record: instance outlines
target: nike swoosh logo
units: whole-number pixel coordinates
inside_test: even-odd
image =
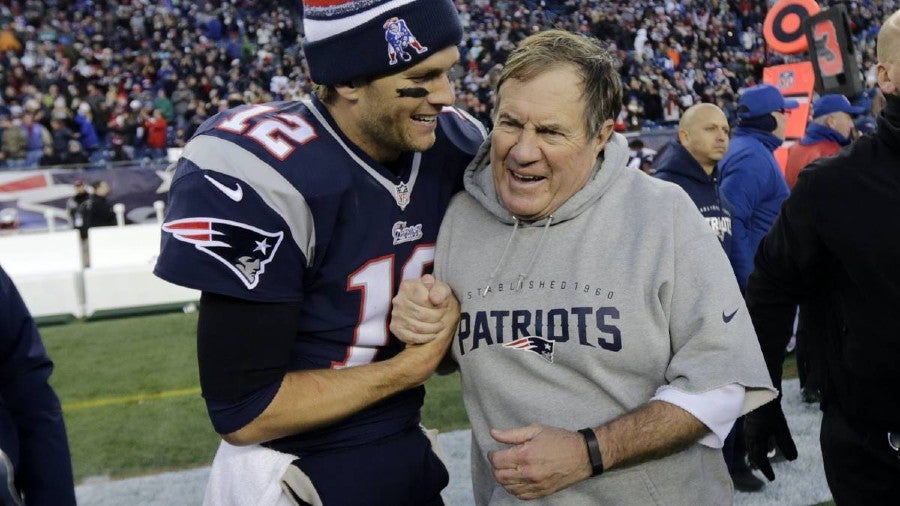
[[[227,197],[236,202],[241,201],[243,196],[242,188],[239,183],[235,183],[235,189],[230,188],[213,178],[208,175],[203,176],[208,180],[217,188],[224,193]]]
[[[723,322],[727,324],[728,323],[730,322],[738,311],[738,309],[737,309],[729,315],[726,315],[724,311],[723,310],[722,316]]]

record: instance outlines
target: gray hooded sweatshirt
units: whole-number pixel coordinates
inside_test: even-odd
[[[493,478],[487,452],[508,447],[491,439],[490,428],[517,428],[536,423],[574,430],[602,425],[647,403],[663,385],[689,393],[702,393],[735,383],[747,388],[742,414],[776,397],[752,325],[729,262],[711,229],[682,188],[626,168],[629,150],[624,136],[613,134],[585,187],[544,220],[523,223],[509,214],[496,196],[490,165],[490,141],[486,142],[464,175],[466,191],[455,196],[440,229],[435,262],[436,276],[450,284],[460,301],[462,314],[451,352],[460,368],[464,401],[472,426],[472,473],[476,504],[518,504]],[[611,470],[557,492],[537,503],[567,505],[629,504],[704,505],[731,504],[733,492],[721,451],[696,443],[679,453],[628,468]]]

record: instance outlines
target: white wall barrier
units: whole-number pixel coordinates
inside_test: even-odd
[[[80,239],[76,230],[67,230],[53,233],[29,233],[0,236],[0,263],[14,282],[34,317],[59,316],[71,315],[78,318],[84,315],[84,300],[82,280],[82,256]]]
[[[157,278],[152,272],[160,247],[160,225],[156,223],[110,227],[96,227],[89,230],[88,247],[89,267],[83,267],[82,247],[78,232],[72,229],[48,233],[22,233],[0,236],[0,263],[15,283],[33,316],[37,318],[62,316],[89,317],[100,311],[138,309],[146,307],[199,301],[200,291],[180,287]]]
[[[169,283],[153,275],[152,271],[159,253],[161,231],[158,223],[129,225],[122,227],[99,227],[89,229],[89,250],[90,266],[84,269],[85,316],[90,316],[98,311],[197,301],[200,297],[199,291],[185,288]]]

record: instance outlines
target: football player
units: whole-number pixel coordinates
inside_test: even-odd
[[[203,124],[184,150],[172,182],[156,274],[166,280],[202,291],[198,329],[198,357],[202,391],[213,426],[224,439],[214,462],[206,502],[240,504],[258,498],[251,482],[261,477],[260,488],[281,482],[299,504],[438,504],[449,475],[419,425],[425,382],[443,356],[456,323],[452,316],[433,324],[440,337],[426,344],[405,346],[388,329],[391,300],[401,280],[430,272],[438,228],[451,196],[462,187],[462,173],[486,135],[480,124],[456,108],[448,74],[457,63],[461,29],[453,3],[448,0],[417,0],[400,4],[388,1],[304,2],[305,53],[316,92],[310,101],[244,105],[219,114]],[[386,21],[395,17],[421,48],[398,60],[385,52]]]

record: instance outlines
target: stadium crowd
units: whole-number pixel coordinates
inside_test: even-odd
[[[66,164],[95,164],[121,161],[165,159],[167,148],[183,146],[204,119],[234,104],[305,99],[312,89],[300,50],[302,31],[300,2],[289,0],[262,3],[243,0],[217,2],[126,0],[8,0],[0,2],[0,166],[9,169]],[[792,59],[766,51],[761,26],[768,7],[763,0],[694,1],[652,0],[623,1],[595,0],[552,0],[515,2],[504,0],[456,0],[464,30],[459,73],[455,77],[458,103],[489,127],[493,88],[506,57],[519,40],[538,30],[554,27],[596,35],[618,56],[625,95],[615,129],[622,131],[676,124],[684,110],[698,102],[716,103],[732,121],[739,91],[759,82],[763,67]],[[896,1],[861,0],[847,4],[860,64],[869,91],[875,87],[874,42],[881,18],[896,8]],[[870,93],[857,98],[860,105],[868,106]]]

